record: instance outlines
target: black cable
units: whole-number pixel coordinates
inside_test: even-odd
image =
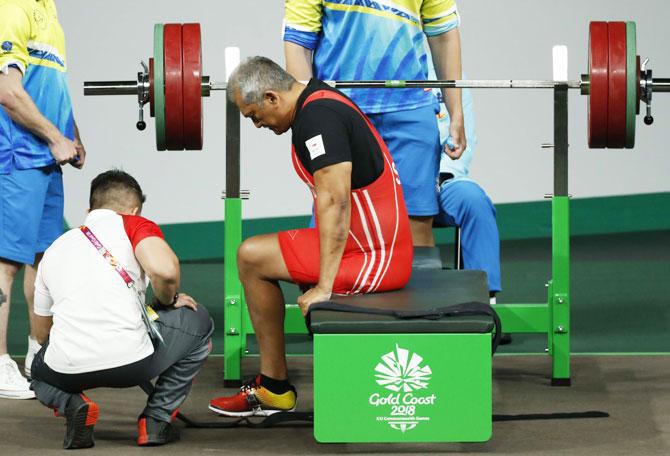
[[[257,429],[262,428],[267,428],[281,423],[296,422],[313,423],[313,412],[280,412],[270,415],[259,421],[252,420],[253,417],[247,417],[237,418],[233,420],[228,420],[208,422],[200,422],[192,420],[181,413],[177,413],[176,417],[185,423],[187,428],[226,428],[245,427]]]
[[[598,418],[606,418],[610,416],[609,413],[600,411],[587,411],[583,412],[566,412],[527,414],[507,415],[493,415],[493,422],[512,421],[537,420],[573,419]]]
[[[260,421],[254,421],[249,417],[245,417],[222,421],[202,422],[191,420],[182,413],[178,413],[176,417],[185,423],[187,428],[205,428],[209,429],[218,428],[228,428],[245,427],[257,429],[266,428],[282,423],[296,422],[313,423],[313,411],[306,412],[279,412],[266,417]],[[543,420],[572,419],[605,418],[610,416],[607,412],[597,411],[587,411],[583,412],[568,412],[525,414],[507,415],[495,414],[491,417],[493,422],[516,421]]]

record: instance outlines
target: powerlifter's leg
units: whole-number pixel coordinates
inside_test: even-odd
[[[285,306],[284,298],[278,280],[292,281],[282,256],[277,234],[266,234],[249,238],[242,243],[238,251],[238,265],[239,275],[245,294],[247,306],[259,346],[260,354],[261,374],[277,379],[287,379],[287,371],[284,338],[284,328]]]

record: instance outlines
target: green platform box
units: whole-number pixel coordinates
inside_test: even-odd
[[[492,431],[492,370],[491,333],[425,333],[421,334],[314,334],[314,435],[316,440],[323,443],[364,442],[479,442],[490,440]]]

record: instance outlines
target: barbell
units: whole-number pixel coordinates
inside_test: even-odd
[[[640,100],[646,103],[645,125],[652,124],[651,106],[652,92],[670,92],[670,78],[652,78],[652,70],[647,67],[648,59],[642,62],[637,52],[635,22],[611,22],[593,21],[589,26],[588,71],[578,80],[559,81],[553,80],[435,80],[325,81],[335,88],[520,88],[543,89],[564,86],[570,89],[579,89],[582,95],[587,95],[588,123],[588,144],[590,148],[633,148],[635,143],[636,116],[640,111]],[[178,24],[155,24],[153,58],[149,59],[148,65],[143,62],[136,81],[100,81],[84,83],[84,95],[137,95],[139,107],[139,120],[136,125],[139,130],[146,129],[143,107],[149,102],[151,117],[155,117],[157,150],[201,150],[203,145],[203,120],[202,97],[209,97],[212,90],[226,90],[227,83],[213,82],[202,71],[201,34],[200,25],[196,23]]]

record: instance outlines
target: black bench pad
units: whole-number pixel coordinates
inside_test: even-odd
[[[453,270],[413,269],[411,279],[406,287],[399,291],[349,296],[333,296],[329,302],[353,305],[368,308],[375,308],[408,311],[426,310],[473,301],[485,302],[489,301],[487,278],[483,271],[467,270]],[[345,312],[318,309],[311,312],[311,331],[316,334],[401,333],[484,333],[493,331],[493,321],[488,315],[447,317],[438,320],[420,319],[398,319],[392,316]]]

